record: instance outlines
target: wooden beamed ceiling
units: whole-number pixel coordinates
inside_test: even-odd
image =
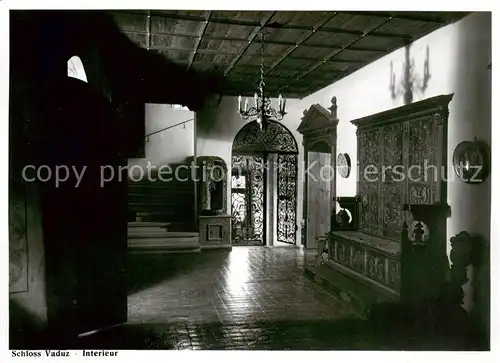
[[[265,30],[264,59],[266,91],[273,94],[282,93],[286,97],[302,98],[339,80],[381,57],[435,30],[458,20],[469,13],[457,12],[390,12],[258,11],[234,11],[119,10],[109,12],[120,29],[139,46],[163,55],[171,61],[196,71],[213,74],[223,80],[225,95],[253,95],[260,80],[260,32]]]

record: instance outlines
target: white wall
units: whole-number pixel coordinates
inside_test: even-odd
[[[414,101],[420,100],[444,94],[454,94],[450,107],[448,142],[448,165],[450,166],[454,148],[462,141],[478,138],[491,145],[491,71],[486,68],[491,62],[491,13],[474,13],[453,24],[442,28],[411,44],[410,56],[414,59],[416,73],[422,75],[427,46],[429,48],[430,70],[431,77],[425,93],[414,92]],[[337,97],[339,123],[337,152],[347,152],[351,157],[354,168],[357,164],[356,151],[357,147],[355,127],[349,122],[354,119],[403,105],[402,97],[393,100],[389,91],[390,63],[393,62],[397,80],[401,79],[402,63],[406,55],[403,48],[380,59],[349,76],[301,100],[288,100],[287,105],[288,114],[282,122],[296,136],[301,154],[298,160],[303,160],[302,136],[296,132],[304,110],[317,103],[328,109],[332,96]],[[468,185],[455,180],[448,183],[448,199],[452,212],[447,228],[448,239],[462,230],[483,235],[489,241],[490,226],[491,183],[489,179],[481,185]],[[245,123],[237,114],[237,101],[235,97],[224,97],[217,109],[207,110],[199,114],[197,133],[198,155],[220,156],[230,165],[231,147],[234,136]],[[352,196],[356,194],[356,169],[348,179],[337,178],[337,191],[339,196]],[[303,183],[299,183],[298,206],[299,222],[302,215]],[[303,170],[303,164],[299,165],[299,176]],[[470,308],[470,293],[466,304]],[[230,210],[230,198],[228,198],[228,210]],[[449,167],[450,176],[454,171]]]
[[[145,145],[145,158],[139,158],[129,159],[129,168],[133,165],[138,165],[145,168],[149,162],[158,167],[172,163],[177,163],[184,162],[186,158],[194,155],[194,112],[188,110],[172,108],[170,104],[146,104],[145,109],[145,125],[146,135],[177,124],[184,121],[188,121],[183,124],[150,136]]]

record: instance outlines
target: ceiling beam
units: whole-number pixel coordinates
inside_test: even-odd
[[[287,57],[301,45],[309,39],[315,34],[317,30],[327,23],[337,15],[337,11],[321,19],[315,24],[313,26],[309,33],[303,36],[301,39],[297,40],[296,44],[283,53],[283,55],[279,58],[265,71],[264,76],[268,74],[284,61]]]
[[[393,19],[397,19],[415,21],[426,22],[438,24],[447,24],[447,21],[432,18],[419,15],[400,14],[393,12],[384,12],[376,11],[378,12],[355,11],[343,11],[343,13],[351,15],[359,15],[377,17],[392,17]]]
[[[221,24],[254,27],[260,26],[260,23],[255,21],[247,21],[228,19],[220,19],[211,19],[211,22]],[[295,30],[311,30],[315,27],[291,24],[273,23],[265,25],[265,28],[269,28]],[[199,21],[202,22],[206,19],[202,17],[186,15],[172,14],[163,14],[155,13],[152,15],[159,17],[181,20]],[[362,35],[362,31],[338,28],[324,27],[319,30],[339,34],[345,34]],[[407,15],[394,15],[393,17],[396,18],[410,20],[427,21],[437,23],[443,23],[445,22],[432,19]],[[356,15],[383,17],[391,16],[391,13],[375,12],[343,12],[341,13]],[[380,37],[405,38],[412,37],[404,34],[395,34],[383,32],[378,32],[372,35]],[[338,12],[333,12],[332,17]]]
[[[149,49],[152,51],[166,51],[164,50],[183,52],[193,52],[193,49],[189,48],[182,48],[166,46],[153,46]],[[218,50],[208,49],[198,49],[198,53],[202,54],[229,55],[233,56],[235,52],[226,52]],[[366,63],[362,60],[349,59],[335,58],[328,61],[330,63]],[[317,58],[297,56],[290,55],[286,58],[299,61],[310,61],[317,62],[323,60]],[[246,64],[242,64],[237,67],[246,68],[255,68],[259,70],[258,74],[260,71],[259,65]],[[280,68],[280,70],[287,71],[297,71],[297,69],[285,68]]]
[[[171,14],[158,13],[153,11],[152,16],[178,20],[197,21],[202,22],[206,19],[203,17],[189,15]],[[238,20],[222,19],[212,18],[210,22],[215,23],[230,25],[236,25],[252,27],[257,27],[262,25],[258,21],[242,21]]]
[[[221,37],[215,36],[203,36],[203,40],[227,41],[234,42],[248,43],[248,38]],[[341,46],[334,46],[326,44],[318,43],[310,43],[306,44],[301,44],[301,45],[310,47],[326,49],[341,49]],[[159,35],[175,37],[195,38],[199,39],[200,35],[188,34],[164,33],[154,33],[151,35]],[[265,40],[264,44],[278,45],[289,46],[291,47],[296,45],[296,43],[287,41]],[[381,52],[385,52],[387,49],[368,47],[351,47],[352,50],[368,51]],[[125,34],[129,33],[138,34],[147,34],[147,32],[135,30],[127,30],[122,32],[126,33]],[[411,37],[406,38],[411,40]]]
[[[241,50],[239,54],[237,54],[229,66],[224,72],[224,76],[226,76],[246,51],[251,44],[255,38],[259,33],[276,13],[276,11],[275,11],[273,12],[272,12],[262,19],[260,25],[255,28],[250,36],[249,36],[247,45]]]
[[[324,27],[324,26],[319,30],[322,32],[332,33],[339,34],[344,34],[357,35],[359,36],[363,34],[363,31],[357,30],[353,30],[338,28],[328,27]],[[376,37],[387,38],[405,39],[412,38],[412,36],[407,34],[396,33],[380,32],[374,32],[369,35]]]
[[[314,66],[300,75],[293,81],[285,86],[283,89],[287,89],[289,87],[295,82],[301,79],[312,72],[343,51],[347,49],[352,49],[351,47],[356,43],[363,39],[364,37],[368,36],[371,32],[375,31],[393,19],[393,16],[388,16],[386,19],[371,29],[367,31],[361,36],[351,42],[340,49],[329,54],[324,60],[319,62]]]
[[[190,70],[196,56],[198,52],[199,48],[200,45],[209,23],[212,13],[212,11],[208,11],[206,15],[206,19],[204,24],[201,28],[199,34],[199,36],[196,42],[194,50],[189,59],[187,69]]]

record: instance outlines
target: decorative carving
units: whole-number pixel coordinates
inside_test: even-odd
[[[369,203],[368,196],[367,194],[364,194],[361,199],[363,207],[369,206],[368,205],[368,201]]]
[[[410,204],[432,204],[430,196],[429,187],[428,185],[424,185],[412,184],[410,185],[409,186],[409,196]]]
[[[384,237],[399,238],[402,218],[402,206],[403,202],[402,197],[402,183],[384,183],[382,186],[382,204],[383,211],[382,226],[382,233]]]
[[[398,262],[393,260],[389,260],[388,281],[389,286],[395,290],[399,290],[400,280],[400,269],[399,264]]]
[[[413,243],[414,246],[424,246],[426,241],[429,239],[430,234],[429,229],[425,223],[421,221],[413,221],[411,227],[411,233],[409,233],[409,238]]]
[[[351,302],[351,298],[350,297],[345,291],[341,291],[340,294],[341,299],[346,302],[348,303]]]
[[[353,247],[352,248],[352,256],[350,264],[352,268],[353,268],[359,271],[364,272],[364,254],[363,250]]]
[[[331,114],[331,118],[333,119],[337,119],[337,98],[335,97],[334,96],[331,100],[331,106],[329,108]]]
[[[450,259],[451,263],[450,274],[450,278],[446,291],[446,296],[450,303],[457,305],[461,305],[463,302],[464,293],[463,289],[463,285],[468,282],[467,271],[467,267],[473,263],[474,241],[473,237],[467,231],[463,231],[450,239],[451,245]]]
[[[435,160],[435,156],[437,148],[435,137],[434,124],[434,120],[430,117],[416,120],[410,123],[409,128],[409,146],[408,150],[409,158],[409,162],[408,169],[409,173],[408,177],[411,182],[425,182],[430,183],[439,181],[435,174],[436,171],[439,172],[442,170],[435,170],[437,166],[439,169],[442,165],[436,165]]]
[[[326,236],[324,237],[320,237],[316,239],[316,245],[317,249],[316,260],[317,265],[320,265],[324,263],[323,255],[326,251],[327,243],[328,240]]]
[[[402,166],[403,151],[402,124],[396,124],[385,127],[382,129],[383,135],[383,159],[382,168],[383,178],[382,182],[389,182],[391,181],[402,182],[402,175],[403,170],[399,170],[399,167]]]
[[[432,204],[447,200],[442,176],[446,163],[446,128],[439,126],[444,121],[448,104],[453,96],[447,95],[432,98],[407,105],[360,119],[351,122],[357,127],[359,168],[358,181],[358,192],[362,199],[360,214],[360,228],[365,232],[398,240],[403,216],[401,207],[403,203],[420,204]]]
[[[385,283],[385,260],[375,256],[369,254],[367,259],[368,261],[368,273],[369,277]]]
[[[446,122],[446,118],[440,113],[435,113],[434,116],[434,122],[435,120],[436,124],[441,125],[445,123]]]
[[[337,244],[338,248],[337,255],[339,262],[344,262],[342,263],[348,264],[349,262],[349,252],[346,246],[342,243],[339,243]]]
[[[335,145],[336,139],[336,128],[338,123],[336,98],[332,98],[332,105],[328,110],[318,104],[311,105],[311,106],[308,110],[304,110],[304,115],[301,123],[296,130],[304,136],[304,140],[309,146],[307,149],[311,151],[317,151],[312,148],[318,142],[328,143],[330,149]],[[316,150],[322,152],[324,150]]]
[[[257,122],[253,121],[247,124],[239,131],[234,140],[232,149],[233,153],[239,153],[239,154],[251,152],[256,153],[262,152],[271,153],[282,153],[289,152],[298,153],[298,148],[295,139],[288,129],[278,122],[270,119],[265,132],[262,132]]]
[[[373,233],[378,234],[378,227],[379,223],[378,208],[379,204],[378,197],[379,196],[378,189],[378,184],[373,182],[365,184],[366,192],[364,196],[364,203],[366,200],[366,205],[361,211],[360,228],[369,232]]]

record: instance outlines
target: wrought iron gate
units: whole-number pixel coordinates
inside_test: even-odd
[[[278,241],[288,243],[296,243],[297,168],[298,150],[295,139],[288,129],[276,121],[271,121],[264,132],[255,121],[244,126],[236,135],[233,145],[232,168],[232,241],[234,245],[265,245],[267,217],[267,197],[269,189],[277,201],[276,215],[277,223],[277,229],[276,233]],[[270,168],[269,156],[277,153],[277,173],[276,188],[272,185],[268,185]]]
[[[263,245],[264,241],[264,197],[265,193],[264,180],[264,158],[257,156],[249,156],[233,155],[232,160],[232,223],[233,245]]]
[[[297,226],[296,222],[297,188],[297,174],[298,170],[297,159],[297,154],[278,154],[277,161],[278,166],[277,171],[277,238],[279,242],[294,244],[296,243],[296,234]]]

